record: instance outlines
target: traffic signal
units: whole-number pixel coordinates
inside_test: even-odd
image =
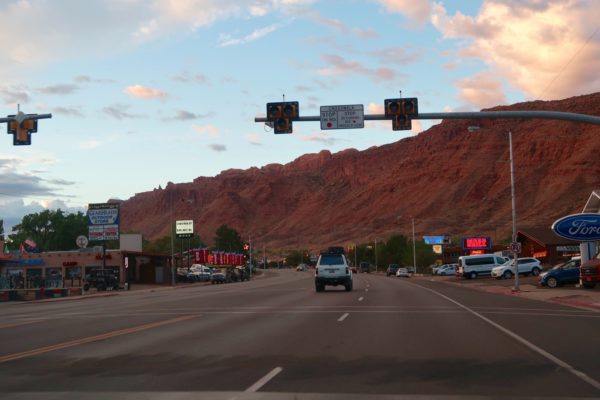
[[[283,134],[292,133],[293,129],[292,121],[299,120],[299,102],[277,102],[275,103],[267,103],[267,120],[273,123],[274,133],[277,134]]]
[[[385,115],[386,118],[391,118],[393,130],[408,130],[412,129],[412,117],[417,116],[418,114],[418,98],[399,98],[397,99],[387,99],[384,101]]]
[[[31,133],[37,132],[37,128],[38,124],[36,119],[25,119],[21,121],[17,119],[13,119],[7,123],[7,133],[13,135],[13,145],[31,145]],[[15,115],[9,115],[8,118],[15,117]]]

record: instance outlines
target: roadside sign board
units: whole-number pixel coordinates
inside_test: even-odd
[[[89,240],[103,241],[112,240],[119,240],[119,225],[120,209],[118,203],[93,203],[88,205],[88,233]]]
[[[320,108],[320,114],[321,130],[338,129],[359,129],[364,128],[364,106],[361,104],[357,105],[344,105],[322,106]]]
[[[179,238],[189,238],[193,236],[193,220],[179,220],[177,221],[176,222],[176,237]]]
[[[520,254],[522,249],[521,248],[521,243],[519,242],[512,242],[511,245],[511,251],[515,252],[516,253]]]
[[[76,238],[76,243],[79,248],[83,248],[87,247],[88,243],[88,238],[85,236],[81,235]]]

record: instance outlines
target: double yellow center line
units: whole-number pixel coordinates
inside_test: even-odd
[[[146,324],[120,330],[113,331],[98,335],[87,337],[66,342],[17,353],[1,356],[0,357],[0,363],[11,361],[37,355],[49,352],[103,340],[119,336],[135,333],[141,331],[158,327],[188,320],[197,317],[193,315],[188,315],[166,320]]]

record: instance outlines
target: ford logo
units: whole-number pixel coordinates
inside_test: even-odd
[[[554,222],[551,228],[558,235],[565,238],[578,241],[593,241],[600,240],[600,214],[575,214],[561,218]]]

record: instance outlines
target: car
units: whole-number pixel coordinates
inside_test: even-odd
[[[211,284],[219,284],[226,283],[227,281],[226,273],[218,271],[220,272],[214,272],[212,273],[210,278]]]
[[[439,270],[443,267],[445,266],[443,265],[435,265],[430,267],[432,272],[432,275],[437,275]]]
[[[538,276],[542,270],[542,266],[540,261],[538,259],[530,257],[523,258],[517,258],[517,266],[519,274],[527,275],[531,274],[535,276]],[[504,278],[505,279],[509,279],[513,277],[514,273],[514,260],[510,260],[499,266],[492,268],[491,276],[498,279]]]
[[[119,290],[119,279],[118,274],[114,271],[110,269],[95,269],[90,272],[86,277],[84,286],[84,290],[87,291],[91,288],[95,288],[99,291],[112,290]]]
[[[408,268],[398,268],[396,272],[396,276],[399,277],[404,277],[408,278],[410,277]]]
[[[343,251],[339,251],[338,248],[330,248],[330,250],[320,254],[317,263],[315,271],[315,286],[316,292],[320,292],[324,291],[327,285],[334,286],[343,285],[346,291],[351,291],[353,288],[353,275]]]
[[[399,264],[389,264],[389,265],[386,271],[386,274],[389,278],[389,276],[396,275],[397,270],[400,268]]]
[[[359,267],[359,271],[362,273],[370,273],[371,268],[369,263],[362,261],[364,262],[360,262]]]
[[[186,280],[193,282],[206,282],[210,281],[212,270],[208,267],[204,265],[198,264],[194,264],[189,268],[189,272],[186,275]]]
[[[554,288],[564,284],[574,284],[579,283],[581,261],[581,257],[573,257],[572,259],[564,263],[555,266],[551,269],[539,275],[538,280],[540,286],[546,286],[550,288]]]
[[[456,274],[456,269],[458,266],[458,264],[444,264],[437,269],[436,274],[436,275],[445,276],[452,276]]]
[[[309,267],[305,264],[300,264],[296,267],[296,271],[306,271],[308,268]]]

